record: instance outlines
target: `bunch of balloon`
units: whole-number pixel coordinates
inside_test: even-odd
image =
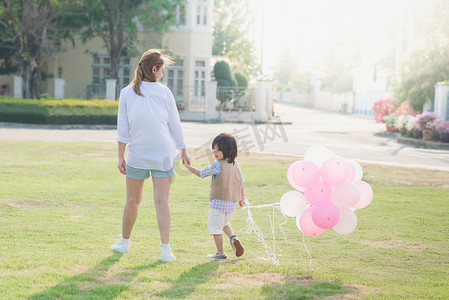
[[[292,163],[289,168],[287,174],[288,181],[295,190],[285,193],[280,199],[280,209],[286,216],[295,217],[298,228],[305,234],[312,237],[321,235],[327,229],[331,229],[340,234],[348,234],[354,231],[357,225],[357,218],[355,211],[369,205],[373,197],[373,191],[370,185],[362,180],[363,172],[361,167],[356,161],[344,159],[337,156],[334,152],[323,146],[312,146],[306,152],[303,160]]]

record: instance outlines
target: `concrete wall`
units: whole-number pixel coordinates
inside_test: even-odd
[[[333,94],[329,92],[319,91],[318,92],[305,94],[304,93],[288,92],[281,92],[281,101],[288,103],[296,104],[301,106],[306,107],[314,108],[323,110],[350,114],[354,113],[355,107],[355,101],[354,96],[352,92],[343,93],[339,94]]]

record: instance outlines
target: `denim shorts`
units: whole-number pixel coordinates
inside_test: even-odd
[[[174,170],[174,166],[168,171],[164,171],[152,169],[140,169],[132,167],[127,164],[126,167],[126,176],[127,176],[134,179],[140,180],[144,180],[150,177],[150,176],[157,177],[173,177],[175,174]]]

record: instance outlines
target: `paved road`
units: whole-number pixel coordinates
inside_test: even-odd
[[[449,171],[449,151],[424,149],[398,144],[395,139],[373,135],[385,129],[383,124],[377,124],[370,118],[317,111],[284,104],[275,104],[275,112],[281,123],[255,125],[230,123],[218,124],[208,124],[192,122],[183,122],[183,127],[188,147],[204,147],[209,148],[211,140],[216,134],[226,131],[234,134],[239,140],[239,148],[245,151],[302,156],[311,145],[322,145],[332,150],[342,157],[354,159],[360,162],[404,166]],[[0,140],[29,140],[52,141],[92,141],[115,142],[116,129],[72,129],[44,128],[40,126],[26,126],[10,124],[0,124]]]

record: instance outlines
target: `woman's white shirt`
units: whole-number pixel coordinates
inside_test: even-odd
[[[146,169],[154,169],[164,171],[170,170],[178,153],[176,149],[182,149],[186,147],[176,103],[172,93],[167,87],[155,82],[142,82],[140,89],[143,96],[143,98],[135,93],[132,86],[128,86],[121,90],[119,103],[117,125],[117,141],[128,145],[128,150],[126,160],[128,165],[135,168]]]

